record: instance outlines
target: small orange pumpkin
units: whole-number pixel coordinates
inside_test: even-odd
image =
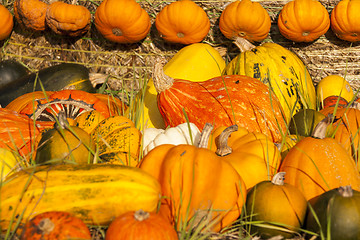
[[[10,34],[13,28],[14,23],[12,14],[10,12],[6,7],[0,4],[0,17],[1,15],[0,22],[0,41],[6,39]]]
[[[219,23],[219,27],[224,36],[228,38],[233,40],[237,37],[242,37],[252,42],[256,41],[260,42],[266,38],[270,30],[271,24],[271,20],[269,15],[265,8],[258,2],[253,2],[250,0],[239,0],[233,2],[226,6],[220,17]]]
[[[278,20],[278,27],[281,34],[286,38],[293,41],[298,42],[310,42],[315,40],[327,32],[330,26],[330,18],[326,8],[317,0],[294,0],[285,4],[282,9],[279,15]]]
[[[91,240],[91,235],[90,231],[87,226],[80,218],[76,217],[71,214],[67,212],[59,211],[51,211],[37,214],[25,224],[23,231],[21,235],[21,240],[50,240],[73,239]]]
[[[190,0],[178,0],[180,1],[173,2],[163,8],[157,15],[155,21],[155,25],[162,38],[167,41],[173,43],[190,44],[200,42],[205,38],[208,33],[210,29],[210,21],[205,11],[199,6],[194,2]]]
[[[354,42],[360,41],[360,27],[359,23],[360,19],[359,13],[360,5],[360,1],[354,0],[340,0],[334,8],[331,13],[331,28],[338,38],[342,39],[347,41]]]
[[[20,24],[22,26],[29,29],[37,31],[41,31],[45,30],[46,26],[45,21],[46,12],[48,5],[48,4],[39,0],[15,0],[14,5],[14,14],[16,19]]]
[[[73,37],[82,35],[86,33],[90,28],[90,24],[91,16],[90,12],[87,8],[83,6],[65,3],[65,2],[56,1],[51,3],[47,9],[46,16],[45,20],[48,27],[56,33],[59,34],[72,36]]]
[[[105,240],[127,240],[144,239],[169,240],[177,240],[178,238],[177,233],[172,225],[164,218],[160,215],[156,213],[152,212],[148,212],[141,210],[136,211],[130,211],[123,214],[114,219],[109,226],[106,232]]]
[[[151,25],[150,18],[148,14],[141,6],[141,5],[134,0],[104,0],[97,8],[95,14],[95,20],[94,22],[97,29],[105,38],[113,42],[122,43],[134,43],[139,41],[145,38],[150,31]]]

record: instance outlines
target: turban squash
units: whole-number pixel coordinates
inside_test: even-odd
[[[261,132],[268,136],[274,142],[282,140],[282,134],[286,132],[286,125],[284,120],[283,111],[278,99],[268,86],[254,78],[242,75],[230,75],[217,77],[201,82],[194,82],[182,79],[174,79],[168,76],[163,73],[161,63],[155,64],[154,84],[158,94],[158,106],[167,126],[176,126],[187,121],[184,112],[188,117],[189,122],[196,124],[199,129],[202,129],[207,122],[213,123],[215,127],[224,126],[228,126],[236,124],[247,129],[251,132]]]

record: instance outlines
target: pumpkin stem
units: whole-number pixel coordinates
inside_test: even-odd
[[[360,102],[357,102],[355,101],[351,103],[349,107],[352,108],[360,110]]]
[[[153,77],[152,77],[155,89],[156,89],[157,93],[160,93],[168,89],[173,85],[174,79],[169,76],[166,75],[163,70],[163,64],[161,60],[159,59],[158,58],[155,62],[154,66]]]
[[[200,148],[206,148],[208,147],[208,143],[209,141],[210,135],[213,129],[214,128],[212,124],[208,123],[206,123],[201,133],[201,134],[198,146]]]
[[[48,218],[43,218],[39,223],[37,227],[44,235],[46,234],[50,234],[54,229],[55,228],[55,224]]]
[[[326,136],[327,129],[329,125],[332,121],[333,123],[333,118],[334,118],[332,114],[328,114],[327,116],[316,125],[311,135],[311,136],[315,138],[324,139]]]
[[[233,125],[229,127],[228,127],[220,134],[218,142],[215,143],[217,143],[217,147],[216,154],[220,156],[224,156],[229,154],[232,153],[232,149],[229,145],[228,147],[228,139],[232,133],[238,130],[238,126],[237,125]]]
[[[146,212],[141,209],[136,211],[135,210],[134,216],[135,220],[139,221],[143,221],[149,218],[150,217],[150,213],[148,212]]]
[[[67,119],[66,114],[64,111],[60,111],[58,114],[58,121],[55,123],[55,127],[58,128],[65,129],[69,129],[69,125],[70,125]]]
[[[285,174],[287,173],[284,172],[279,172],[275,174],[272,179],[271,182],[276,185],[284,185]]]
[[[245,52],[255,48],[255,45],[254,45],[244,38],[240,37],[236,37],[234,42],[233,43],[239,48],[241,52]]]
[[[338,189],[339,194],[343,197],[352,197],[353,195],[353,190],[350,185],[346,185],[348,186],[340,186]]]

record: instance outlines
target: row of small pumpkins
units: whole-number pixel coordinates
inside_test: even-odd
[[[357,12],[360,8],[358,1],[342,0],[333,8],[330,19],[327,9],[318,1],[306,0],[294,0],[285,4],[278,17],[278,25],[281,35],[295,42],[312,42],[327,32],[330,27],[340,39],[353,42],[360,41],[360,30],[357,23]],[[56,33],[71,36],[81,36],[90,29],[91,15],[90,11],[83,6],[56,1],[48,4],[39,0],[16,0],[14,4],[14,13],[17,20],[20,24],[32,30],[41,31],[48,27]],[[108,40],[120,43],[133,43],[144,39],[150,31],[151,21],[148,13],[135,1],[105,0],[96,9],[94,23],[98,31]],[[210,29],[210,21],[205,11],[193,1],[185,0],[180,0],[165,6],[156,17],[155,25],[161,37],[167,41],[173,43],[190,44],[200,42],[206,37]],[[268,12],[260,3],[249,0],[233,1],[226,6],[219,19],[219,27],[224,36],[230,39],[242,37],[250,41],[263,41],[268,35],[271,25],[271,19]],[[11,13],[2,5],[0,9],[2,17],[0,25],[1,29],[0,40],[7,38],[10,34],[13,27],[13,21]]]
[[[329,117],[321,123],[312,136],[302,136],[286,154],[281,155],[288,126],[295,115],[303,109],[316,110],[317,102],[315,88],[302,61],[289,51],[276,44],[265,43],[253,51],[242,52],[230,66],[251,75],[220,75],[227,67],[216,51],[206,44],[195,44],[184,48],[163,67],[160,62],[155,63],[154,77],[147,87],[157,93],[146,92],[141,107],[155,102],[146,100],[155,96],[156,109],[149,107],[141,118],[140,126],[122,115],[135,114],[111,96],[89,93],[79,90],[65,90],[49,92],[40,91],[19,96],[0,111],[3,130],[1,137],[4,148],[9,147],[28,161],[21,161],[24,169],[3,179],[1,199],[2,218],[0,222],[3,229],[11,229],[12,224],[29,219],[38,211],[62,210],[73,214],[89,225],[109,225],[116,217],[129,210],[155,212],[160,202],[159,214],[177,229],[206,226],[203,230],[220,231],[231,225],[244,213],[254,221],[253,232],[266,236],[298,232],[303,225],[309,202],[314,209],[321,196],[331,190],[338,196],[344,191],[348,199],[357,198],[360,187],[360,175],[349,149],[345,149],[336,138],[324,137],[327,131],[342,128],[345,137],[350,111],[358,111],[336,96],[335,104],[323,105],[328,113],[339,114],[333,128],[329,128]],[[286,231],[274,231],[267,227],[255,226],[258,221],[276,222],[292,226]],[[164,127],[148,128],[146,124],[153,121],[149,116],[155,113],[163,118]],[[198,64],[182,65],[178,63],[190,57]],[[341,81],[340,97],[346,90],[345,82]],[[275,201],[270,204],[261,194],[271,197]],[[287,85],[283,83],[281,91],[274,88],[288,79]],[[335,232],[345,236],[340,228],[332,227]],[[177,145],[182,136],[185,144]],[[329,92],[322,92],[319,96],[325,97]],[[273,195],[272,188],[281,192]],[[319,211],[319,217],[328,218]],[[328,203],[318,203],[322,208]],[[316,223],[307,225],[316,228]],[[282,91],[290,94],[281,96]],[[299,99],[305,99],[298,105]],[[273,187],[261,187],[266,184]],[[348,137],[355,134],[348,132]]]

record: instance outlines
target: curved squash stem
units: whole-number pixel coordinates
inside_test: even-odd
[[[350,185],[346,185],[348,186],[340,186],[338,189],[339,194],[343,197],[352,197],[353,195],[353,191]]]
[[[244,38],[240,37],[236,37],[233,43],[239,48],[241,52],[245,52],[253,49],[257,46],[254,45]]]
[[[287,173],[284,172],[279,172],[275,174],[272,179],[271,182],[276,185],[284,185],[285,174]]]
[[[201,133],[201,134],[198,146],[200,148],[206,148],[208,147],[208,143],[209,141],[210,135],[213,129],[214,128],[212,124],[208,123],[206,123]]]
[[[360,103],[355,101],[351,103],[349,107],[352,108],[360,110]]]
[[[238,126],[237,125],[233,125],[229,127],[228,127],[221,133],[219,137],[219,141],[217,143],[217,147],[216,154],[220,156],[224,156],[229,154],[232,153],[232,149],[229,145],[228,147],[228,139],[232,133],[238,130]]]
[[[326,137],[327,127],[333,122],[333,118],[334,118],[332,114],[328,114],[328,116],[327,116],[316,125],[311,135],[311,136],[315,138],[324,139]]]
[[[143,221],[149,218],[150,217],[150,213],[148,212],[146,212],[141,209],[137,211],[135,211],[134,216],[135,220],[139,221]]]
[[[159,59],[156,59],[155,61],[153,75],[152,77],[155,88],[158,94],[168,89],[173,85],[174,79],[166,75],[163,70],[163,61]]]

